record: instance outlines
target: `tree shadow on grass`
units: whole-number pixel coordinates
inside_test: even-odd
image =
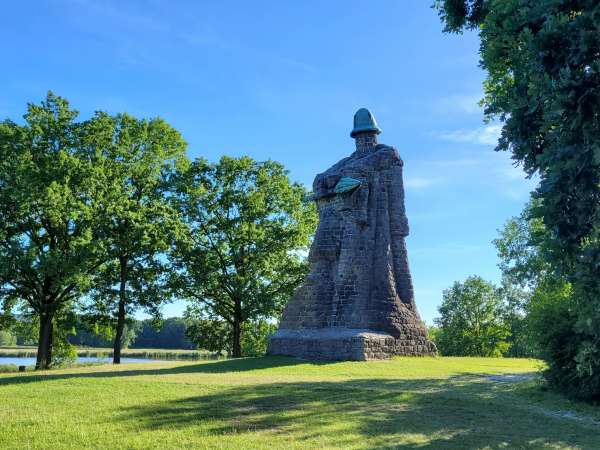
[[[157,375],[182,374],[189,373],[212,374],[242,372],[306,364],[319,365],[332,364],[328,362],[310,362],[296,358],[276,356],[278,357],[245,358],[204,362],[196,364],[189,364],[166,368],[152,368],[142,369],[138,368],[130,370],[125,369],[127,364],[122,365],[114,370],[106,371],[95,370],[87,372],[66,372],[46,371],[25,373],[9,377],[0,377],[0,386],[3,385],[78,378],[103,378]],[[103,366],[92,368],[97,370]]]
[[[550,417],[527,405],[526,401],[511,393],[511,387],[475,377],[458,376],[451,379],[439,380],[355,380],[335,382],[304,382],[239,385],[208,394],[172,401],[158,400],[152,404],[124,409],[121,418],[123,425],[151,430],[200,427],[211,435],[229,435],[259,431],[306,442],[307,446],[324,446],[372,448],[467,449],[477,448],[506,449],[571,448],[600,449],[599,431],[573,421]]]

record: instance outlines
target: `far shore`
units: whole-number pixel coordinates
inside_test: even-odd
[[[173,360],[186,359],[190,360],[203,359],[216,359],[222,356],[218,354],[204,350],[168,349],[142,348],[130,348],[126,349],[122,349],[121,354],[123,357]],[[37,352],[37,347],[33,346],[7,346],[5,347],[0,347],[0,357],[35,357]],[[85,347],[77,346],[77,356],[82,357],[112,357],[114,351],[110,348],[103,348]]]

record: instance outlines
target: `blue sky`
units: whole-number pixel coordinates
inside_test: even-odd
[[[498,281],[497,257],[491,242],[508,217],[519,214],[533,185],[505,154],[493,152],[500,127],[482,122],[482,112],[477,105],[484,73],[478,68],[477,35],[443,35],[439,21],[428,0],[320,1],[129,1],[125,2],[84,0],[22,1],[4,3],[0,25],[0,47],[2,54],[0,117],[18,118],[24,113],[26,101],[40,102],[48,89],[68,98],[85,119],[95,110],[127,112],[140,117],[161,116],[179,130],[189,144],[188,156],[216,160],[222,155],[247,155],[260,160],[270,158],[284,163],[292,179],[310,186],[315,175],[354,151],[349,134],[355,109],[369,107],[383,130],[379,141],[397,147],[405,163],[406,202],[411,232],[407,242],[418,307],[425,321],[433,321],[445,287],[474,273],[492,281]],[[179,302],[165,308],[166,316],[179,315],[185,306]]]

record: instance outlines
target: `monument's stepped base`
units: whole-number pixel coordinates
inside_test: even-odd
[[[403,356],[413,356],[436,355],[436,349],[426,336],[412,336],[406,335],[396,338],[388,334],[370,330],[334,328],[327,329],[279,330],[269,338],[268,354],[277,355],[294,356],[314,360],[359,360],[386,359],[396,355]]]

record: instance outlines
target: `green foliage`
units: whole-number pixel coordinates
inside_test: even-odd
[[[535,194],[539,202],[533,210],[536,217],[542,218],[547,232],[547,259],[550,265],[571,283],[574,302],[573,329],[579,341],[571,364],[564,361],[548,362],[562,368],[560,388],[572,380],[569,392],[577,397],[600,400],[600,272],[600,116],[597,111],[600,100],[600,60],[597,55],[600,44],[600,4],[594,0],[509,0],[490,0],[480,3],[485,6],[481,14],[469,14],[477,1],[444,0],[436,3],[448,31],[460,32],[462,28],[479,28],[481,65],[487,72],[484,103],[488,119],[497,118],[504,124],[497,149],[510,151],[514,160],[522,165],[528,174],[538,173],[541,182]]]
[[[0,373],[10,373],[17,372],[18,370],[18,366],[13,364],[0,364]]]
[[[245,356],[262,356],[266,354],[268,341],[268,336],[275,332],[277,329],[277,325],[264,320],[257,320],[255,321],[247,322],[244,327],[242,337],[242,354]]]
[[[98,347],[109,347],[114,336],[114,330],[111,324],[106,321],[104,317],[82,314],[84,315],[77,315],[74,321],[73,328],[73,332],[68,337],[68,341],[72,344],[77,346]]]
[[[51,362],[51,323],[56,314],[87,290],[92,274],[106,257],[104,242],[95,235],[95,222],[106,192],[106,180],[85,149],[84,143],[94,131],[89,122],[76,122],[77,112],[69,108],[68,101],[49,93],[41,105],[29,104],[24,126],[8,120],[0,122],[0,219],[0,293],[5,306],[14,307],[16,302],[23,302],[34,311],[44,326],[38,354],[40,367],[47,367]]]
[[[0,300],[4,308],[0,323],[3,329],[14,326],[13,310],[20,309],[39,318],[38,367],[49,367],[53,356],[62,360],[75,333],[64,328],[63,319],[78,300],[85,301],[85,313],[97,327],[114,327],[115,356],[120,346],[127,344],[126,316],[140,307],[158,319],[161,304],[170,299],[174,288],[184,297],[196,299],[208,312],[232,325],[232,353],[238,357],[242,351],[242,336],[246,322],[277,316],[288,298],[308,269],[302,256],[317,221],[314,205],[301,202],[306,193],[302,186],[290,183],[283,166],[271,161],[259,163],[247,158],[223,158],[217,165],[198,160],[190,167],[185,155],[186,145],[179,133],[161,119],[139,120],[125,114],[114,116],[99,112],[87,121],[76,122],[77,114],[65,100],[50,93],[41,105],[29,104],[24,126],[6,119],[0,126]],[[248,328],[247,353],[261,352],[263,325]],[[176,240],[177,244],[171,260],[177,262],[173,276],[167,278],[167,256]]]
[[[15,346],[17,342],[16,336],[13,332],[6,330],[0,330],[0,346]]]
[[[83,315],[77,317],[72,329],[67,338],[69,343],[77,346],[96,347],[112,347],[115,335],[114,324],[105,317]],[[127,319],[125,322],[121,341],[123,349],[129,348],[137,336],[141,327],[140,322],[132,319]]]
[[[437,346],[435,347],[439,347],[438,338],[439,340],[440,334],[440,328],[434,325],[428,325],[427,328],[429,339]]]
[[[499,232],[499,237],[492,242],[496,248],[500,260],[499,267],[506,283],[531,290],[539,284],[540,280],[557,275],[548,260],[547,254],[551,251],[548,247],[548,234],[542,219],[533,216],[533,210],[539,202],[534,200],[527,205],[519,217],[514,217],[508,220],[504,226]]]
[[[549,293],[547,289],[542,289],[541,286],[560,286],[565,285],[547,259],[547,232],[542,220],[531,215],[536,202],[529,203],[520,216],[509,219],[497,238],[493,242],[497,250],[500,261],[499,266],[502,272],[503,288],[513,301],[508,301],[505,316],[511,328],[511,349],[510,354],[514,356],[534,356],[539,357],[545,353],[544,348],[549,342],[534,331],[538,325],[536,315],[531,313],[533,298],[540,304],[540,299]]]
[[[549,371],[551,378],[561,373],[554,365],[556,361],[560,361],[564,364],[575,364],[574,360],[566,357],[575,350],[578,338],[573,326],[574,320],[574,306],[571,285],[558,283],[549,280],[545,280],[535,289],[528,307],[528,323],[532,337],[539,344],[541,356],[550,362]]]
[[[124,344],[126,313],[140,307],[158,316],[158,305],[170,298],[165,289],[165,258],[159,256],[169,250],[180,227],[177,212],[166,199],[168,186],[177,168],[186,165],[185,144],[178,132],[160,119],[139,120],[123,114],[112,117],[100,111],[87,121],[76,122],[77,112],[70,109],[66,100],[49,93],[46,100],[39,105],[29,104],[24,126],[7,119],[0,124],[0,297],[4,313],[0,318],[3,328],[11,321],[10,312],[18,307],[31,310],[40,320],[38,366],[49,367],[51,360],[55,317],[67,312],[72,304],[87,294],[90,309],[106,323],[111,315],[115,314],[115,340]]]
[[[9,330],[15,325],[16,321],[13,311],[14,306],[18,302],[18,298],[16,297],[9,298],[8,296],[4,296],[2,286],[0,286],[0,330]]]
[[[13,329],[17,339],[17,345],[37,345],[39,336],[39,320],[35,315],[29,314],[21,314],[16,317]]]
[[[164,255],[170,248],[176,235],[181,228],[178,213],[166,199],[169,186],[177,168],[187,166],[185,154],[186,144],[178,132],[161,119],[140,120],[123,113],[112,117],[104,113],[97,113],[92,120],[94,132],[86,142],[94,155],[94,164],[101,169],[110,185],[110,192],[101,215],[101,230],[110,258],[99,270],[94,279],[91,309],[96,315],[115,318],[112,322],[115,329],[115,345],[125,345],[124,329],[127,315],[140,308],[156,317],[160,315],[159,306],[171,298],[165,284],[167,270]]]
[[[508,350],[510,345],[507,341],[510,332],[503,318],[503,304],[499,293],[495,287],[490,283],[477,276],[473,276],[466,279],[464,283],[455,282],[451,288],[444,291],[442,303],[439,308],[440,317],[435,320],[436,324],[439,328],[435,338],[435,342],[441,354],[450,356],[487,356],[496,357],[504,355]]]
[[[531,336],[528,326],[528,308],[531,296],[530,292],[523,289],[510,283],[504,278],[500,287],[498,293],[503,303],[501,317],[508,329],[508,335],[506,340],[509,346],[508,350],[505,355],[509,357],[539,357],[538,347],[535,340]]]
[[[192,318],[189,313],[189,308],[186,317],[188,324],[186,331],[186,337],[195,344],[198,348],[221,354],[224,353],[228,355],[232,355],[232,326],[223,320],[201,318]]]
[[[583,337],[577,325],[578,319],[578,307],[571,284],[550,267],[547,248],[548,242],[546,229],[540,219],[531,216],[531,208],[529,205],[520,217],[509,220],[498,239],[494,241],[501,259],[500,265],[505,279],[517,284],[527,286],[530,293],[523,308],[525,315],[521,321],[522,330],[521,334],[535,355],[547,361],[546,378],[561,390],[586,398],[592,398],[594,390],[598,388],[594,372],[588,365],[587,377],[581,370],[584,366],[579,358],[580,344]],[[583,379],[583,385],[576,385]]]
[[[179,177],[177,195],[172,198],[189,227],[189,233],[178,241],[171,258],[176,268],[175,284],[181,297],[196,300],[208,317],[228,322],[233,329],[231,348],[233,356],[240,356],[242,352],[241,339],[245,322],[279,315],[284,305],[307,272],[307,264],[303,256],[316,225],[316,211],[314,204],[302,202],[307,192],[301,185],[290,183],[284,166],[273,161],[257,162],[247,157],[235,158],[223,157],[217,164],[210,164],[200,159],[193,162],[190,168]]]
[[[70,365],[77,361],[77,352],[76,347],[69,343],[65,336],[61,332],[60,327],[54,335],[52,358],[52,365],[56,367],[62,367]]]
[[[486,0],[436,0],[434,3],[434,8],[438,9],[441,18],[445,25],[444,31],[456,33],[461,33],[464,28],[469,29],[474,29],[479,27],[481,22],[485,17],[488,12],[488,6]]]
[[[76,332],[74,327],[76,318],[74,314],[70,313],[58,315],[54,320],[54,328],[52,348],[52,365],[56,367],[62,367],[71,365],[77,361],[77,352],[76,347],[69,342],[68,338],[70,334],[75,334]]]
[[[138,322],[140,330],[133,342],[132,348],[150,348],[173,349],[194,349],[196,346],[188,339],[186,335],[188,324],[186,320],[180,317],[174,317],[163,320],[158,323],[150,319]]]
[[[186,335],[199,348],[219,353],[224,353],[230,356],[233,354],[233,327],[229,322],[215,318],[211,318],[207,316],[203,309],[196,306],[191,306],[187,308],[185,315],[185,320],[187,324]],[[256,320],[247,321],[242,325],[241,344],[241,352],[242,356],[261,356],[266,353],[268,336],[277,330],[277,325],[266,320],[260,318]]]

